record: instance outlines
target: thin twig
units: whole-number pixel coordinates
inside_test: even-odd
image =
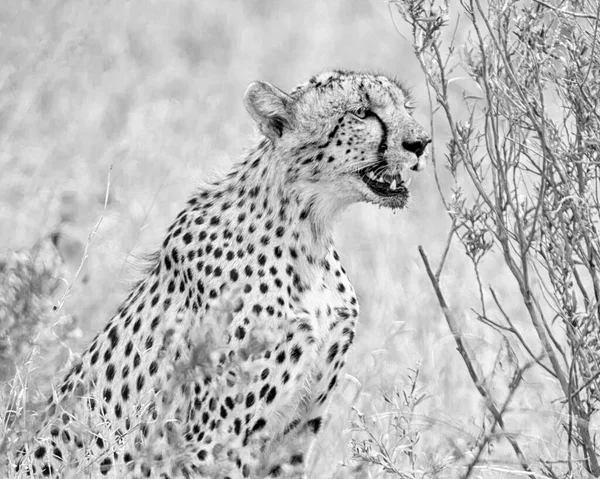
[[[468,479],[479,462],[482,453],[489,442],[495,434],[496,428],[499,424],[495,417],[493,423],[490,429],[489,433],[485,434],[483,438],[478,445],[473,458],[468,465],[467,470],[463,476],[463,479]],[[504,414],[508,408],[523,378],[524,372],[529,369],[532,365],[537,363],[535,361],[531,361],[516,372],[509,385],[509,391],[500,409],[500,417]]]
[[[453,236],[454,236],[456,228],[456,220],[453,216],[451,227],[449,231],[443,252],[441,257],[440,262],[435,274],[435,277],[438,281],[446,261],[450,248]]]
[[[547,3],[542,0],[534,0],[534,2],[554,11],[559,14],[563,14],[577,18],[583,18],[597,21],[598,17],[594,15],[590,14],[581,13],[573,12],[567,10],[561,9]]]
[[[553,370],[544,364],[541,360],[542,355],[536,355],[531,349],[529,345],[527,340],[522,336],[519,330],[515,326],[509,316],[504,309],[501,304],[494,289],[490,286],[490,291],[497,307],[498,307],[504,318],[509,325],[509,327],[504,327],[506,331],[510,332],[516,336],[520,343],[532,358],[540,358],[538,364],[547,372],[554,377],[556,376]]]
[[[426,253],[420,244],[418,249],[435,292],[440,306],[443,312],[451,332],[454,338],[459,352],[466,366],[472,381],[494,419],[502,429],[506,429],[501,413],[496,406],[484,383],[479,377],[475,369],[475,362],[470,356],[463,341],[459,326],[448,306],[442,293],[440,285],[432,270]],[[518,443],[512,436],[506,436],[520,462],[523,469],[531,474],[532,471]],[[530,479],[535,479],[535,475],[529,474]]]
[[[111,175],[113,166],[111,164],[108,171],[103,211],[88,237],[84,249],[84,251],[77,270],[72,280],[68,285],[68,287],[58,302],[55,311],[56,315],[62,308],[82,270],[84,265],[87,260],[92,239],[96,236],[102,223],[107,210],[109,196],[111,184]]]

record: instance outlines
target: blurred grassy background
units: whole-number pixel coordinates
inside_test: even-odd
[[[84,251],[81,246],[102,214],[104,219],[90,246],[88,259],[62,311],[76,316],[82,334],[68,345],[80,352],[124,298],[131,281],[137,277],[135,254],[152,252],[159,246],[164,232],[200,178],[228,169],[250,143],[255,130],[240,101],[247,83],[260,78],[288,90],[318,71],[334,68],[378,70],[398,77],[412,86],[420,105],[414,116],[427,127],[430,119],[423,78],[409,44],[395,29],[384,0],[340,0],[289,2],[258,0],[190,1],[108,0],[26,1],[0,2],[0,247],[20,248],[55,230],[62,219],[70,271],[73,275]],[[481,428],[482,404],[471,384],[440,311],[416,250],[421,243],[435,262],[443,248],[449,222],[436,192],[431,169],[413,180],[414,200],[409,210],[396,214],[366,205],[355,206],[342,217],[336,229],[338,246],[361,301],[362,313],[356,344],[346,371],[360,381],[362,388],[347,384],[338,397],[330,425],[320,441],[315,477],[335,472],[335,463],[348,458],[350,405],[371,413],[381,405],[381,391],[406,385],[409,369],[420,365],[419,385],[429,398],[417,407],[423,436],[419,451],[432,462],[451,462]],[[443,284],[452,307],[465,322],[473,348],[489,373],[493,369],[501,341],[475,322],[468,308],[475,303],[471,269],[456,248]],[[553,432],[558,421],[553,411],[541,407],[548,399],[543,378],[530,378],[526,394],[521,394],[509,419],[511,430],[525,434],[528,455],[554,454]],[[491,263],[487,266],[496,278],[506,277],[499,294],[505,298],[517,293],[505,271]],[[110,192],[106,211],[104,204],[107,179],[112,164]],[[443,127],[440,123],[435,144],[444,149]],[[496,457],[514,463],[514,456],[502,453]],[[488,470],[492,477],[512,477]]]

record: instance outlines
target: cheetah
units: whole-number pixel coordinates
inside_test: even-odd
[[[413,118],[409,91],[397,81],[381,74],[336,70],[319,74],[287,93],[266,82],[251,82],[244,95],[244,105],[257,126],[261,137],[227,176],[205,185],[193,195],[168,230],[159,252],[151,259],[146,277],[140,281],[50,397],[38,431],[10,459],[18,475],[61,477],[174,477],[227,478],[305,477],[312,442],[323,427],[323,418],[354,339],[359,304],[332,241],[333,220],[350,204],[363,201],[394,209],[405,208],[409,197],[409,170],[422,170],[429,136]]]

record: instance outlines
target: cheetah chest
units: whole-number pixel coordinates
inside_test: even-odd
[[[308,321],[310,325],[312,348],[313,353],[309,362],[304,365],[305,388],[300,402],[306,407],[298,409],[300,413],[323,405],[337,384],[338,374],[344,365],[346,353],[353,342],[358,314],[358,303],[354,290],[340,264],[338,269],[326,270],[300,298],[299,307],[305,316],[304,320]]]
[[[319,282],[301,297],[300,306],[301,310],[308,312],[315,339],[318,345],[323,345],[335,339],[335,335],[341,332],[338,326],[350,318],[356,318],[358,314],[358,305],[354,290],[346,275],[340,272],[339,277],[331,274],[326,274],[321,277]],[[352,325],[356,321],[351,321]]]

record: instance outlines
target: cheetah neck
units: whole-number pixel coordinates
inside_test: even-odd
[[[223,223],[232,226],[236,231],[243,230],[256,237],[257,242],[266,241],[265,237],[283,235],[293,243],[303,245],[320,256],[325,256],[332,245],[332,230],[337,211],[333,208],[327,207],[325,201],[321,200],[318,190],[315,186],[301,183],[294,178],[294,167],[297,163],[294,158],[284,158],[282,154],[275,150],[270,142],[264,139],[260,143],[250,150],[242,162],[234,167],[224,179],[205,186],[191,201],[203,206],[208,214],[218,215]]]

